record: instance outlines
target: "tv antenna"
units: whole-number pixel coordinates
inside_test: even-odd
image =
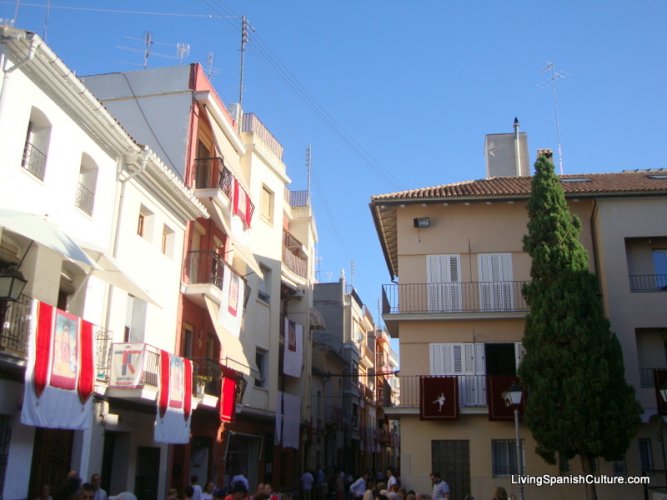
[[[560,174],[563,175],[564,171],[562,150],[560,134],[560,124],[558,106],[556,87],[556,80],[568,77],[567,73],[555,71],[554,63],[547,61],[546,66],[540,70],[540,73],[549,72],[549,78],[541,86],[549,85],[552,87],[555,113],[557,138],[557,142]]]
[[[175,55],[171,55],[154,51],[152,46],[156,45],[164,47],[174,47],[174,44],[155,42],[153,38],[152,33],[149,31],[145,33],[144,38],[128,37],[124,37],[128,40],[143,42],[143,48],[139,48],[121,45],[117,45],[117,48],[123,50],[143,54],[143,64],[139,65],[146,69],[148,68],[149,59],[153,56],[177,60],[181,63],[183,63],[185,58],[189,56],[190,52],[190,45],[186,43],[175,43]],[[138,64],[132,63],[127,63],[138,66]]]
[[[310,206],[311,190],[311,186],[312,164],[312,148],[310,144],[306,147],[306,154],[305,158],[307,173],[307,185],[306,193],[307,198],[306,201]]]
[[[212,78],[214,74],[218,74],[221,72],[220,69],[216,68],[213,66],[214,58],[214,53],[210,51],[207,55],[206,63],[207,73],[209,80],[212,80]]]

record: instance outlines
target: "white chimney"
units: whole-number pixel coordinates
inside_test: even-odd
[[[502,134],[487,134],[485,140],[486,178],[497,177],[509,177],[530,176],[530,171],[528,153],[527,135],[519,131],[519,121],[515,117],[514,124],[514,132]]]

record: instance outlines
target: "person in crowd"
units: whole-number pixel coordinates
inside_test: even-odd
[[[272,490],[272,486],[269,482],[264,485],[264,491],[266,495],[269,500],[279,500],[279,496]]]
[[[102,479],[101,475],[98,473],[93,473],[90,478],[90,482],[95,489],[95,493],[94,500],[108,500],[108,495],[106,491],[101,487]]]
[[[230,484],[233,485],[236,483],[241,482],[245,487],[246,491],[246,495],[250,488],[249,483],[244,470],[242,470],[233,476],[232,476]]]
[[[222,488],[216,488],[213,493],[212,496],[213,500],[224,500],[224,499],[227,495],[226,489]]]
[[[232,482],[231,492],[226,496],[224,500],[240,500],[249,499],[248,489],[242,481]]]
[[[251,496],[253,500],[257,498],[262,498],[264,494],[265,490],[265,484],[261,482],[257,484],[257,487],[255,493]]]
[[[176,488],[170,488],[168,491],[167,496],[167,500],[179,500],[178,496],[178,492]]]
[[[71,500],[76,498],[79,493],[81,486],[81,479],[78,474],[76,470],[70,470],[66,476],[62,484],[58,490],[57,499],[60,500]]]
[[[372,480],[368,479],[366,482],[366,487],[364,493],[362,497],[362,500],[374,500],[376,495],[375,494],[375,489],[376,483]]]
[[[350,485],[349,490],[352,495],[352,497],[358,499],[363,497],[366,490],[366,484],[369,478],[369,474],[366,470],[366,472]]]
[[[393,486],[394,485],[398,483],[397,479],[395,475],[395,469],[391,466],[389,466],[386,471],[387,485],[387,490],[391,490]]]
[[[315,479],[312,473],[309,469],[306,469],[300,478],[301,484],[302,495],[304,500],[312,500],[312,490]]]
[[[447,482],[442,479],[439,472],[434,471],[430,474],[430,478],[432,482],[433,486],[431,496],[433,500],[440,500],[449,499],[449,486]]]
[[[199,484],[199,479],[197,475],[192,475],[190,479],[191,479],[191,485],[193,489],[193,491],[192,500],[202,500],[202,498],[203,492],[201,486]]]
[[[212,496],[216,486],[215,485],[212,481],[208,481],[205,485],[205,486],[202,492],[202,500],[212,500]]]
[[[53,499],[50,492],[50,487],[48,484],[44,484],[41,489],[39,494],[36,498],[35,500],[53,500]]]
[[[78,497],[83,500],[93,500],[95,495],[95,487],[90,482],[86,482],[81,485],[81,488]]]
[[[184,500],[193,500],[193,499],[195,492],[194,487],[191,485],[187,485],[184,489]]]
[[[494,495],[493,500],[508,500],[508,496],[507,491],[502,487],[500,486],[496,488]]]

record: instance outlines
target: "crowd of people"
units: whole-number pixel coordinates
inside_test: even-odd
[[[300,478],[299,491],[281,492],[274,491],[270,483],[259,483],[254,492],[250,492],[248,479],[241,473],[233,475],[227,487],[218,487],[213,481],[208,481],[202,489],[196,474],[192,476],[189,485],[185,487],[181,495],[176,489],[169,489],[166,500],[293,500],[294,496],[301,500],[450,500],[450,489],[448,484],[436,470],[429,474],[433,489],[427,493],[417,493],[402,486],[399,473],[395,468],[390,466],[384,472],[374,473],[368,470],[356,478],[340,469],[333,477],[327,477],[321,467],[316,472],[306,469]],[[44,485],[35,500],[138,500],[132,492],[126,491],[110,497],[102,487],[102,476],[98,473],[92,474],[89,482],[83,482],[75,471],[70,471],[53,496],[49,485]],[[497,487],[492,500],[509,500],[505,488]]]

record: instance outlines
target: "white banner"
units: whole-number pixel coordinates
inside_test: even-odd
[[[231,334],[236,337],[239,337],[243,314],[245,289],[245,283],[243,279],[234,272],[227,266],[224,267],[222,290],[222,297],[220,306],[219,321],[222,326]]]
[[[145,354],[145,344],[112,344],[111,369],[109,387],[114,388],[136,388],[141,386],[141,378],[143,373]]]
[[[283,374],[293,377],[301,377],[303,362],[303,326],[285,318],[285,332],[284,355]]]

